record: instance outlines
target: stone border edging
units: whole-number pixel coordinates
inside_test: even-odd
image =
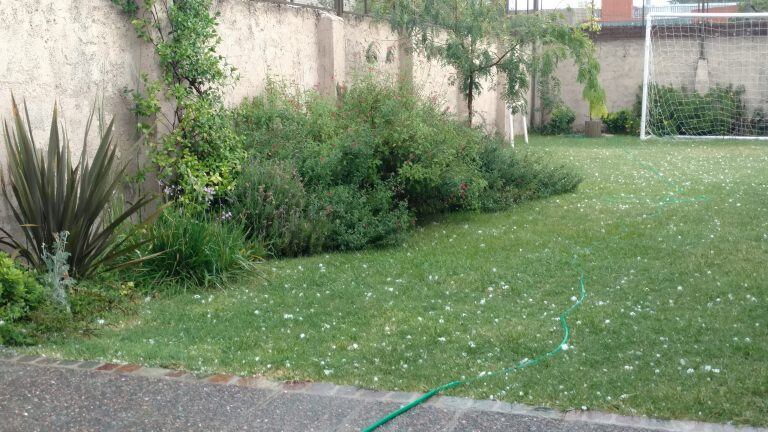
[[[143,366],[136,364],[120,364],[107,362],[62,360],[39,356],[20,355],[0,349],[0,361],[46,367],[56,367],[175,380],[193,383],[225,385],[231,385],[275,391],[292,392],[323,396],[329,396],[405,404],[423,395],[415,392],[382,391],[362,389],[356,387],[319,382],[290,381],[284,382],[273,381],[260,377],[244,377],[228,374],[216,374],[200,378],[188,371]],[[693,421],[665,420],[634,416],[626,416],[596,411],[575,411],[561,412],[554,409],[507,403],[493,400],[476,400],[468,398],[448,396],[439,396],[428,401],[425,405],[453,411],[482,411],[554,419],[569,422],[582,422],[640,428],[671,432],[768,432],[768,429]]]

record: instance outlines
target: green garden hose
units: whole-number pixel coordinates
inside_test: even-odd
[[[433,397],[454,388],[469,384],[501,374],[505,374],[531,366],[534,366],[556,355],[562,351],[568,349],[568,343],[570,339],[570,328],[567,322],[568,317],[586,298],[585,276],[582,272],[579,281],[580,295],[576,302],[560,314],[559,318],[563,332],[563,338],[560,344],[550,351],[532,359],[526,359],[514,366],[483,374],[470,379],[454,381],[432,389],[417,399],[380,419],[363,430],[363,432],[371,432],[412,409],[424,403]],[[674,192],[665,197],[663,201],[657,203],[655,214],[660,213],[663,208],[672,204],[688,203],[702,201],[707,201],[706,197],[700,196],[689,198],[680,196],[686,191],[682,186],[653,166],[638,160],[624,148],[623,150],[629,159],[642,168],[650,172],[663,181],[675,188]]]
[[[526,359],[514,366],[501,369],[491,372],[466,380],[457,380],[433,389],[429,391],[417,399],[382,418],[370,426],[364,429],[363,432],[369,432],[373,431],[399,416],[425,402],[431,398],[450,389],[464,385],[466,385],[501,374],[506,374],[517,370],[536,365],[556,355],[562,351],[568,349],[568,343],[570,339],[570,328],[567,322],[567,318],[571,313],[575,309],[583,302],[586,296],[585,279],[583,273],[579,279],[580,295],[576,302],[560,314],[559,318],[563,332],[563,339],[555,348],[548,352],[532,359]]]

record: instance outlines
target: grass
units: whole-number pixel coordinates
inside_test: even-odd
[[[574,300],[582,272],[587,280],[588,299],[572,316],[572,348],[545,364],[455,390],[454,394],[570,409],[586,408],[660,417],[768,426],[768,146],[756,143],[704,142],[640,142],[632,137],[591,140],[567,138],[534,138],[531,148],[578,167],[587,178],[577,193],[530,203],[497,214],[454,214],[426,223],[402,246],[384,250],[327,255],[265,263],[265,276],[222,291],[180,294],[150,301],[136,314],[105,316],[106,326],[93,337],[62,339],[36,349],[40,352],[71,358],[114,360],[186,368],[193,371],[267,375],[274,378],[320,380],[373,388],[423,391],[443,383],[508,366],[552,349],[563,337],[556,316]]]

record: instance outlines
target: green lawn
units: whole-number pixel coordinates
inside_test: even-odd
[[[508,366],[552,349],[563,337],[556,316],[576,298],[580,273],[586,275],[587,300],[572,316],[572,348],[547,363],[455,390],[454,394],[570,409],[581,407],[657,417],[768,425],[768,145],[748,142],[641,142],[627,137],[598,140],[534,138],[531,149],[580,168],[586,180],[575,194],[529,203],[498,214],[454,214],[424,224],[401,248],[266,262],[263,277],[222,291],[184,294],[148,301],[138,316],[107,316],[104,328],[91,337],[63,340],[39,348],[39,352],[71,358],[92,358],[179,367],[202,372],[225,371],[240,374],[263,374],[274,378],[320,380],[380,389],[425,390],[446,382]]]

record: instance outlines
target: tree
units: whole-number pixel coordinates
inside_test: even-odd
[[[539,14],[507,15],[506,2],[497,0],[389,0],[379,5],[377,13],[421,48],[428,58],[438,60],[454,69],[458,86],[467,103],[468,123],[473,124],[474,102],[484,89],[482,83],[497,75],[505,76],[504,97],[513,112],[525,109],[531,74],[551,78],[559,61],[570,57],[578,66],[577,81],[584,86],[583,95],[589,103],[592,114],[599,117],[605,112],[605,95],[598,78],[600,68],[591,39],[584,30],[567,24],[561,14]]]
[[[744,12],[768,12],[768,0],[747,0],[745,1],[741,1],[739,5],[740,10]]]

